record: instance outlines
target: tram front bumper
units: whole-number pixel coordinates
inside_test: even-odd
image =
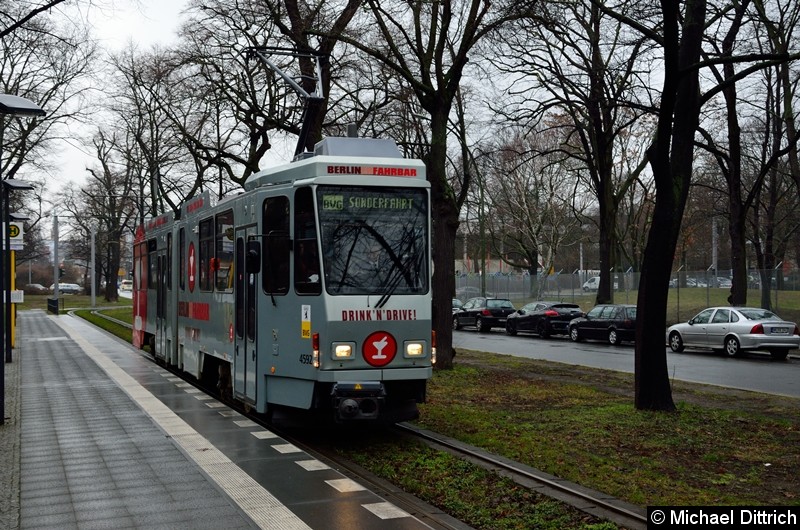
[[[338,382],[334,384],[331,392],[337,420],[372,420],[377,419],[385,401],[386,392],[382,383],[378,381],[367,381],[365,382]]]

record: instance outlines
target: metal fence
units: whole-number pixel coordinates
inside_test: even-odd
[[[592,307],[595,302],[599,277],[588,273],[530,275],[526,273],[493,273],[483,278],[478,274],[457,274],[455,297],[465,301],[470,298],[483,295],[499,298],[508,298],[518,307],[535,300],[554,300],[576,303],[586,310]],[[717,305],[728,305],[731,283],[730,277],[722,274],[715,275],[710,271],[680,271],[673,273],[670,282],[668,321],[674,322],[688,319],[701,308]],[[765,290],[770,302],[770,308],[777,312],[784,308],[800,309],[800,270],[768,271],[772,274],[762,276],[758,271],[749,271],[747,305],[762,307],[762,277],[771,277],[770,284]],[[640,274],[632,272],[612,273],[614,302],[635,304],[637,300]]]

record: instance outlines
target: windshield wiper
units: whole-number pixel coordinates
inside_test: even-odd
[[[390,274],[390,279],[387,283],[387,289],[375,305],[376,308],[382,308],[387,303],[389,299],[396,290],[403,278],[402,269],[395,264]]]

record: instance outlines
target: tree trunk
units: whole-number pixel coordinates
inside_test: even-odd
[[[656,198],[653,213],[653,222],[649,233],[643,261],[642,280],[639,290],[635,350],[635,405],[637,409],[672,411],[676,409],[672,396],[667,366],[664,331],[671,270],[692,175],[694,136],[698,126],[700,109],[700,95],[697,69],[691,67],[699,60],[705,23],[706,0],[685,0],[685,17],[679,22],[679,1],[662,1],[664,20],[664,82],[655,141],[648,151],[648,157],[656,184]]]
[[[452,214],[451,205],[443,201],[437,204],[434,200],[433,207],[436,211],[434,215],[433,232],[434,247],[433,252],[433,328],[436,332],[437,352],[437,368],[446,369],[452,368],[454,354],[452,346],[453,333],[452,322],[452,298],[455,291],[455,278],[453,272],[455,241],[458,224],[458,216]]]
[[[723,169],[728,185],[729,209],[729,229],[732,249],[732,286],[729,304],[736,306],[745,306],[747,301],[747,281],[748,275],[746,259],[745,226],[746,211],[742,198],[741,184],[742,166],[741,128],[739,124],[737,109],[738,97],[735,83],[732,83],[723,90],[727,113],[728,163],[727,170]],[[724,56],[732,56],[743,14],[749,0],[742,2],[743,9],[738,10],[736,16],[723,41],[722,48]],[[736,75],[734,64],[730,63],[723,64],[723,79],[730,82]]]
[[[454,352],[452,346],[453,331],[452,326],[452,298],[455,292],[455,282],[454,269],[456,232],[459,225],[459,212],[446,177],[446,151],[447,113],[450,108],[440,105],[431,112],[431,146],[426,164],[427,178],[431,184],[431,206],[433,221],[432,247],[433,277],[433,329],[436,333],[437,353],[437,369],[452,369]]]
[[[121,257],[120,249],[121,231],[111,231],[112,237],[109,242],[109,248],[110,252],[109,261],[109,276],[106,287],[106,301],[115,302],[119,299],[118,288],[118,271],[120,267]]]

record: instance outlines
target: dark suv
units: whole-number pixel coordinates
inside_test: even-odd
[[[488,331],[493,327],[498,327],[505,328],[506,320],[509,314],[513,313],[516,310],[510,300],[493,298],[477,297],[468,300],[461,308],[461,309],[453,314],[453,326],[456,330],[460,329],[464,326],[473,326],[482,332]]]

